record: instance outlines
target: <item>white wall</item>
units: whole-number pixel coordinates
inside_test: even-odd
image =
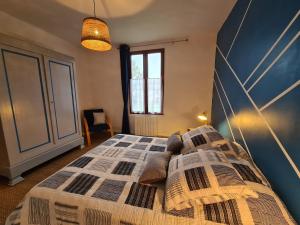
[[[165,48],[165,82],[164,105],[164,115],[159,116],[159,135],[165,136],[175,131],[179,130],[185,132],[187,128],[197,126],[199,123],[196,118],[197,113],[198,114],[206,110],[210,116],[212,93],[212,85],[215,49],[215,35],[206,35],[201,37],[191,38],[189,42],[165,45],[152,46],[148,48]],[[112,119],[114,128],[117,132],[121,130],[123,105],[120,74],[120,64],[119,51],[116,49],[104,53],[94,52],[81,48],[79,43],[75,46],[58,37],[32,25],[17,19],[5,13],[0,12],[0,32],[32,41],[42,46],[75,57],[77,68],[77,73],[79,104],[81,110],[94,107],[103,107]],[[135,48],[131,50],[140,50],[145,48]]]
[[[146,49],[165,48],[165,81],[164,104],[164,115],[159,116],[159,135],[166,136],[177,130],[185,132],[187,128],[200,125],[196,118],[197,114],[207,111],[208,115],[210,115],[212,93],[212,88],[215,47],[215,36],[208,35],[203,37],[191,38],[189,42],[153,46],[145,48],[140,47],[131,49],[132,51]],[[120,131],[121,127],[123,104],[121,88],[119,54],[118,50],[114,49],[106,53],[96,53],[90,52],[90,71],[89,78],[93,81],[90,87],[94,95],[93,102],[94,106],[103,107],[112,118],[114,127],[116,131]]]

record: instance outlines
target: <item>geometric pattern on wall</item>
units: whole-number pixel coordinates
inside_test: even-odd
[[[266,0],[262,1],[256,0],[239,0],[220,30],[218,34],[215,68],[212,111],[212,123],[223,135],[242,144],[249,152],[270,181],[273,188],[285,202],[295,218],[300,222],[300,197],[297,190],[300,190],[300,116],[300,60],[300,1],[296,0]]]

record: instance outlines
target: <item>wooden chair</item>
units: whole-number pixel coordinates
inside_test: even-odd
[[[93,133],[99,133],[105,131],[111,132],[110,133],[112,137],[114,134],[113,132],[111,119],[105,113],[105,123],[101,124],[94,125],[94,117],[93,113],[96,112],[104,112],[104,110],[102,109],[89,109],[83,111],[83,120],[84,130],[87,141],[87,145],[90,146],[91,144],[91,139],[90,134]]]

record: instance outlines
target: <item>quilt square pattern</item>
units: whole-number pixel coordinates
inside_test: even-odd
[[[247,181],[254,182],[262,184],[262,180],[257,176],[256,175],[251,169],[249,166],[241,164],[236,163],[232,163],[232,164],[234,167],[236,169],[243,179],[243,180]]]
[[[105,146],[110,146],[116,143],[118,141],[114,140],[108,139],[110,140],[108,140],[101,144]]]
[[[147,148],[147,145],[141,144],[136,144],[132,146],[133,149],[144,150]]]
[[[59,187],[74,174],[75,174],[74,172],[62,171],[59,172],[53,175],[38,185],[40,187],[45,187],[53,189],[57,189]]]
[[[288,224],[283,215],[281,210],[273,196],[264,193],[260,193],[258,192],[259,197],[257,198],[250,198],[246,199],[248,205],[254,221],[254,224],[259,224],[266,225],[270,224],[279,225],[288,225]]]
[[[76,177],[75,178],[64,190],[65,191],[71,193],[79,194],[82,195],[86,194],[89,190],[94,184],[98,179],[99,177],[93,175],[87,174],[82,173]]]
[[[220,133],[216,132],[209,132],[205,134],[207,135],[207,136],[211,142],[218,141],[218,140],[222,140],[224,139],[222,135]]]
[[[122,139],[125,135],[118,134],[114,136],[111,138],[118,139]]]
[[[78,210],[78,206],[74,205],[67,204],[59,202],[55,202],[54,206],[55,208],[55,214],[57,222],[57,224],[66,224],[64,223],[71,224],[79,224],[78,220],[79,214]]]
[[[220,147],[222,151],[230,151],[231,150],[227,143],[221,145],[218,147]]]
[[[95,209],[88,208],[84,210],[85,223],[83,224],[88,225],[111,225],[112,223],[112,214],[109,212],[104,211],[96,209]]]
[[[195,147],[200,145],[207,144],[207,142],[205,138],[202,134],[198,134],[200,135],[197,135],[191,138],[192,141]]]
[[[190,169],[184,171],[186,179],[186,181],[190,190],[193,191],[193,190],[197,190],[205,188],[209,188],[210,186],[209,180],[204,167],[198,167]]]
[[[142,153],[141,151],[137,151],[133,150],[131,151],[126,151],[123,157],[125,158],[134,159],[139,159]]]
[[[140,142],[144,142],[148,143],[152,142],[153,138],[146,137],[142,137],[139,141]]]
[[[84,156],[82,157],[81,157],[70,164],[69,167],[76,167],[81,168],[85,167],[88,163],[94,159],[95,158]]]
[[[146,185],[139,184],[135,182],[134,182],[131,187],[129,193],[125,202],[125,204],[127,204],[135,206],[144,208],[153,209],[153,205],[157,187],[150,186]]]
[[[194,207],[190,207],[192,208],[187,208],[180,210],[176,210],[174,209],[169,211],[168,214],[175,215],[173,216],[181,217],[194,218]]]
[[[166,199],[168,200],[176,198],[177,196],[181,196],[184,192],[179,179],[179,173],[175,172],[172,176],[168,177],[166,185],[166,190],[169,190],[166,193]]]
[[[106,172],[112,165],[114,161],[109,159],[101,158],[99,159],[88,168],[88,170],[92,170],[102,172]]]
[[[103,156],[115,158],[123,152],[123,150],[121,149],[115,148],[111,148],[109,149],[108,149],[102,154]]]
[[[29,208],[28,223],[33,224],[50,225],[50,217],[49,200],[40,198],[32,197],[29,200]]]
[[[99,198],[112,201],[117,201],[123,190],[126,183],[126,181],[120,181],[108,179],[105,179],[95,193],[92,196],[92,197]]]
[[[222,202],[213,204],[207,204],[203,205],[204,212],[205,216],[205,219],[211,221],[224,224],[235,225],[243,225],[242,220],[241,222],[241,217],[238,206],[236,200],[230,200]]]
[[[131,143],[127,142],[120,142],[116,144],[115,147],[127,147],[131,145]]]
[[[196,152],[192,154],[184,155],[182,158],[182,162],[184,166],[190,165],[194,163],[202,162],[202,160],[199,154],[197,153],[199,152]],[[177,159],[177,164],[178,164],[178,160]],[[178,169],[178,165],[177,166]]]
[[[243,185],[245,184],[235,171],[234,169],[227,166],[221,165],[213,165],[211,166],[214,172],[220,186],[230,186],[239,185]]]
[[[152,145],[149,150],[150,151],[164,152],[166,147],[164,146]]]
[[[136,163],[125,161],[120,161],[116,166],[112,172],[112,174],[125,175],[131,175],[132,172],[136,164]]]
[[[140,137],[132,136],[126,136],[124,140],[125,141],[134,142],[138,140],[139,138]]]

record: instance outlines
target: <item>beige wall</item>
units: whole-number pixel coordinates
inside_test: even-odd
[[[196,118],[197,114],[206,110],[210,116],[212,93],[212,85],[214,61],[215,43],[215,35],[206,35],[201,37],[191,38],[189,42],[165,45],[152,46],[147,48],[165,48],[165,84],[164,115],[158,116],[159,120],[159,135],[168,135],[173,132],[178,130],[185,132],[186,128],[197,126],[199,123]],[[4,13],[0,12],[0,32],[32,41],[40,45],[74,57],[76,61],[77,69],[78,93],[80,105],[80,109],[96,107],[103,107],[112,119],[114,128],[117,132],[121,130],[123,104],[121,87],[119,50],[115,49],[109,52],[102,53],[94,52],[81,48],[78,42],[78,46],[74,46],[62,39],[41,29],[19,20]],[[146,48],[135,48],[131,50],[140,50]]]
[[[165,48],[165,87],[164,110],[164,115],[158,117],[159,125],[158,129],[159,135],[165,136],[175,131],[179,130],[184,133],[188,127],[196,127],[199,123],[196,118],[197,114],[201,113],[205,110],[210,115],[212,92],[212,85],[214,61],[215,43],[215,37],[207,35],[202,37],[195,38],[191,38],[189,42],[153,46],[146,48],[132,48],[131,50],[135,50],[161,48]],[[94,106],[103,107],[112,118],[115,130],[120,131],[121,126],[123,103],[121,90],[119,54],[117,49],[102,54],[90,52],[90,72],[89,77],[92,81],[90,88],[91,88],[94,96],[93,101]]]

